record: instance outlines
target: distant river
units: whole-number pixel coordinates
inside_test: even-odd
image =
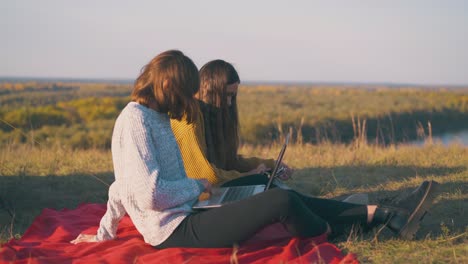
[[[441,135],[435,136],[433,136],[433,141],[436,142],[440,142],[444,145],[448,145],[455,142],[459,142],[461,144],[465,146],[468,146],[468,130],[464,130],[462,131],[451,133],[446,133]],[[420,141],[416,141],[415,143],[417,144],[421,144],[424,142]]]

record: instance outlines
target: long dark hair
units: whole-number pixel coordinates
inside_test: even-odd
[[[207,157],[210,162],[215,164],[219,168],[227,170],[235,169],[235,165],[237,160],[237,152],[239,145],[239,125],[236,95],[232,96],[231,105],[228,105],[227,100],[228,95],[226,91],[228,85],[240,83],[240,79],[238,74],[234,67],[228,62],[221,60],[213,60],[204,65],[200,70],[200,89],[196,96],[200,101],[200,106],[203,114],[205,130],[205,136],[207,148]]]
[[[194,122],[198,109],[197,101],[194,98],[194,94],[198,92],[200,83],[198,72],[197,68],[191,59],[184,55],[181,51],[175,50],[169,50],[158,55],[149,62],[142,70],[140,76],[136,79],[132,93],[132,100],[148,107],[153,104],[158,112],[166,113],[173,119],[181,120],[185,114],[188,123]]]

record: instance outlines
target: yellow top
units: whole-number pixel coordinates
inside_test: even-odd
[[[256,168],[259,164],[263,163],[268,167],[273,168],[274,164],[274,160],[266,160],[253,157],[251,158],[243,158],[242,156],[238,156],[238,165],[236,165],[236,170],[227,171],[222,169],[217,168],[206,159],[206,153],[207,149],[204,132],[204,127],[202,113],[199,112],[195,121],[191,124],[187,124],[185,118],[180,121],[173,119],[170,120],[172,130],[180,150],[186,172],[188,177],[196,179],[206,179],[212,184],[220,184],[233,179],[241,177],[241,172],[247,172]]]

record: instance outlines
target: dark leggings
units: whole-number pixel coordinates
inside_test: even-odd
[[[210,210],[193,213],[185,218],[168,239],[156,247],[159,248],[182,247],[194,247],[199,248],[230,247],[234,244],[242,242],[254,235],[257,231],[270,224],[281,222],[293,236],[304,237],[310,237],[322,234],[327,231],[327,223],[329,223],[332,229],[335,224],[344,224],[365,223],[367,219],[367,206],[304,196],[294,191],[289,191],[275,188],[234,203]]]

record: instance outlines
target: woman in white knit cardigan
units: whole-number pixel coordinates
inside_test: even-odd
[[[118,238],[117,227],[120,220],[127,213],[146,242],[158,248],[177,247],[230,247],[247,239],[260,229],[272,223],[282,222],[292,235],[304,237],[314,236],[329,232],[334,225],[351,224],[372,224],[387,223],[392,230],[404,237],[410,237],[417,230],[417,221],[412,221],[414,214],[422,214],[432,200],[430,195],[420,196],[418,191],[409,199],[417,201],[416,206],[395,209],[368,205],[359,205],[336,201],[316,198],[304,198],[293,191],[282,190],[278,188],[266,191],[253,197],[218,208],[200,212],[193,212],[192,207],[202,192],[210,192],[211,186],[207,180],[198,180],[187,178],[180,152],[170,126],[170,118],[179,119],[185,117],[189,123],[194,121],[198,104],[193,96],[199,89],[198,71],[192,60],[179,51],[171,50],[160,54],[144,67],[141,74],[136,80],[132,94],[132,101],[122,111],[115,123],[112,139],[112,152],[115,180],[110,187],[106,213],[101,220],[97,234],[81,234],[71,243],[96,242]],[[421,187],[426,194],[432,190],[433,183]]]

